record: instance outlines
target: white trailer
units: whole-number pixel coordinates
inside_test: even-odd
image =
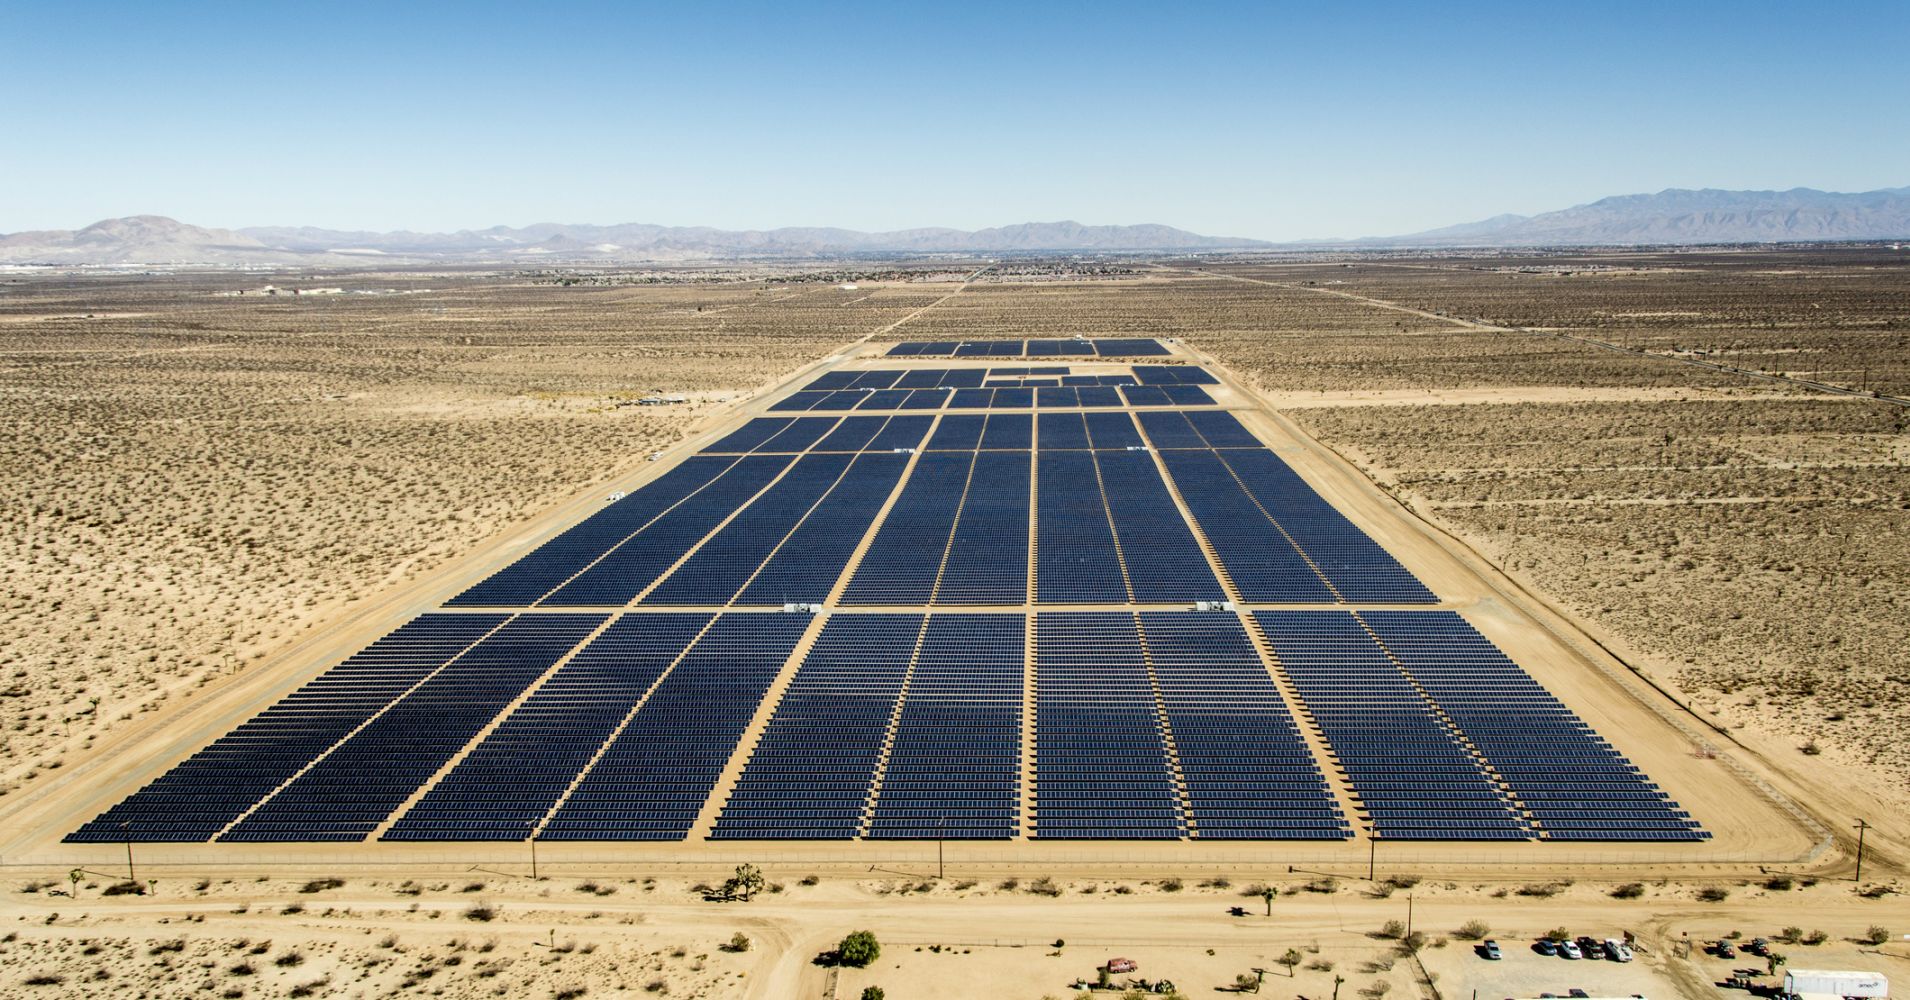
[[[1865,971],[1826,971],[1794,969],[1786,971],[1784,991],[1793,995],[1811,996],[1883,998],[1889,995],[1887,978],[1881,973]]]

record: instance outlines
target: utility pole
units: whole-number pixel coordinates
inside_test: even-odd
[[[1413,897],[1410,891],[1408,893],[1408,911],[1406,925],[1406,938],[1410,939],[1412,934],[1413,914]]]
[[[937,830],[938,834],[937,842],[938,848],[938,880],[945,879],[945,856],[944,849],[946,816],[940,816],[938,820]]]
[[[1865,833],[1868,825],[1865,820],[1859,819],[1856,828],[1859,834],[1856,852],[1856,866],[1854,881],[1861,882],[1861,878]]]
[[[538,880],[538,866],[536,842],[536,820],[526,822],[531,861],[531,872],[533,880]]]
[[[1376,831],[1369,831],[1369,866],[1368,881],[1375,881],[1376,843],[1377,845]]]
[[[128,882],[137,882],[134,867],[129,822],[120,822],[127,857],[128,869]]]

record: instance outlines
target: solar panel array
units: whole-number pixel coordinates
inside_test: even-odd
[[[351,656],[166,772],[69,836],[70,841],[339,841],[1069,839],[1340,840],[1360,829],[1382,839],[1679,841],[1709,836],[1656,785],[1455,613],[1423,609],[1438,598],[1207,394],[1214,377],[1196,366],[1160,363],[1110,375],[1054,366],[829,371],[448,601]],[[1133,356],[1158,342],[1045,340],[932,344],[901,356]],[[1241,612],[1188,611],[1195,602],[1251,604]]]
[[[1069,384],[1061,379],[997,379],[979,386],[903,389],[848,388],[831,390],[803,389],[769,405],[773,412],[884,411],[924,411],[990,409],[1048,409],[1191,406],[1213,406],[1216,400],[1200,385],[1189,384],[1142,385],[1131,380]]]
[[[1156,340],[1147,338],[1074,338],[1041,340],[907,341],[896,344],[886,354],[890,357],[954,357],[977,358],[1006,357],[1113,357],[1166,356],[1170,351]]]

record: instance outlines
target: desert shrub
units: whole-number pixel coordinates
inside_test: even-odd
[[[1556,883],[1525,884],[1515,891],[1518,896],[1537,898],[1549,898],[1561,892],[1563,887]]]
[[[296,967],[304,962],[304,957],[300,952],[293,950],[279,955],[274,961],[275,965],[282,968]]]
[[[729,941],[719,946],[721,950],[732,953],[741,953],[749,951],[752,945],[751,939],[741,932],[736,932]]]
[[[1879,946],[1887,943],[1890,939],[1890,934],[1888,930],[1881,926],[1874,925],[1869,927],[1861,940],[1868,945]]]
[[[1814,946],[1822,944],[1828,940],[1829,936],[1825,931],[1820,929],[1811,931],[1802,938],[1803,944]]]
[[[1792,877],[1780,875],[1766,879],[1762,884],[1763,888],[1773,891],[1789,891],[1795,886]]]
[[[1454,936],[1464,940],[1474,941],[1483,939],[1489,936],[1491,932],[1490,926],[1483,921],[1473,920],[1467,922],[1454,932]]]
[[[299,893],[312,894],[327,890],[340,888],[347,884],[340,878],[330,877],[307,881],[300,887]]]
[[[1182,890],[1183,884],[1179,878],[1168,878],[1162,880],[1157,883],[1157,887],[1162,891],[1167,892],[1178,892]]]
[[[106,896],[135,895],[144,895],[146,891],[145,887],[138,882],[130,881],[121,881],[108,886],[102,890],[101,895]]]
[[[1382,937],[1396,940],[1405,936],[1405,926],[1403,922],[1398,920],[1390,920],[1383,924],[1378,934]]]
[[[838,958],[843,964],[855,967],[866,967],[880,957],[880,946],[873,932],[865,930],[851,932],[842,940],[837,949]]]
[[[1696,894],[1696,898],[1701,901],[1714,903],[1723,901],[1729,897],[1729,890],[1719,886],[1707,886],[1700,889]]]
[[[497,915],[496,909],[486,902],[479,902],[466,909],[463,914],[465,919],[478,922],[491,922]]]
[[[1613,898],[1622,899],[1633,899],[1641,897],[1645,891],[1644,886],[1640,883],[1625,883],[1614,888],[1610,894]]]
[[[871,985],[862,990],[860,996],[860,1000],[885,1000],[885,994],[882,988],[878,986]]]

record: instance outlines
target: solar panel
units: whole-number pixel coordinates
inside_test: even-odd
[[[1092,453],[1085,451],[1043,451],[1039,455],[1037,566],[1037,600],[1041,603],[1127,603],[1129,593]],[[1044,447],[1049,439],[1045,415],[1040,437]],[[1069,414],[1077,423],[1080,415]]]
[[[893,743],[874,800],[866,835],[869,839],[1006,839],[1016,835],[1019,813],[1021,736],[1024,663],[1024,618],[1017,614],[936,614],[930,616],[897,713]]]
[[[401,697],[267,799],[217,839],[226,842],[362,841],[530,685],[606,619],[600,614],[536,614],[516,616]]]
[[[736,596],[736,605],[820,604],[827,599],[875,517],[894,490],[907,465],[909,456],[889,453],[872,453],[859,456],[843,478],[801,523],[795,527]]]
[[[1185,833],[1185,820],[1169,761],[1153,689],[1132,614],[1117,612],[1047,612],[1036,617],[1035,830],[1036,839],[1177,839]]]
[[[1026,598],[1031,463],[1028,451],[989,452],[978,452],[947,552],[946,559],[932,598],[936,604],[1023,604]],[[991,430],[999,418],[990,417]]]
[[[889,725],[911,667],[924,616],[911,614],[831,616],[796,672],[712,828],[713,839],[850,839],[859,834],[887,741]]]
[[[1236,616],[1192,612],[1144,612],[1139,616],[1147,657],[1153,671],[1187,795],[1187,813],[1198,839],[1343,839],[1352,835],[1301,733]]]
[[[1111,339],[1096,339],[1092,341],[1096,353],[1104,357],[1147,356],[1164,356],[1169,353],[1166,348],[1154,339],[1126,338],[1113,338]]]
[[[856,456],[835,453],[806,455],[798,459],[785,475],[705,541],[675,569],[671,570],[642,601],[646,604],[669,605],[725,605],[745,586],[779,545],[844,478]],[[872,518],[875,508],[864,507]]]
[[[715,617],[707,612],[624,615],[560,668],[379,838],[397,841],[511,841],[527,839],[579,774],[647,694],[656,681]]]
[[[1254,614],[1314,722],[1318,726],[1360,800],[1370,834],[1377,839],[1504,840],[1529,839],[1531,831],[1483,765],[1470,754],[1459,733],[1441,718],[1435,705],[1400,670],[1351,613],[1336,611],[1261,611]]]
[[[1696,841],[1710,836],[1623,756],[1458,615],[1449,612],[1373,611],[1361,615],[1376,637],[1492,769],[1543,837],[1556,840]]]
[[[757,469],[766,463],[780,466],[789,459],[738,458],[723,456],[692,456],[659,477],[556,536],[448,602],[452,606],[504,606],[521,607],[530,605],[634,535],[647,529],[688,499],[719,483],[713,493],[731,489],[732,477],[754,479]],[[751,469],[738,471],[741,462],[756,463]]]
[[[656,841],[684,839],[768,689],[812,619],[804,615],[748,613],[722,615],[662,679],[548,820],[539,837],[544,840]]]
[[[931,450],[921,455],[847,586],[841,602],[850,605],[919,605],[929,603],[977,452],[938,452]]]
[[[546,597],[541,603],[567,607],[621,605],[628,602],[670,568],[715,527],[765,488],[793,462],[790,456],[751,455],[738,460],[732,469],[677,507],[655,519]]]
[[[507,614],[435,614],[419,616],[338,664],[177,765],[66,838],[67,842],[189,842],[209,840],[308,764],[507,620]]]

